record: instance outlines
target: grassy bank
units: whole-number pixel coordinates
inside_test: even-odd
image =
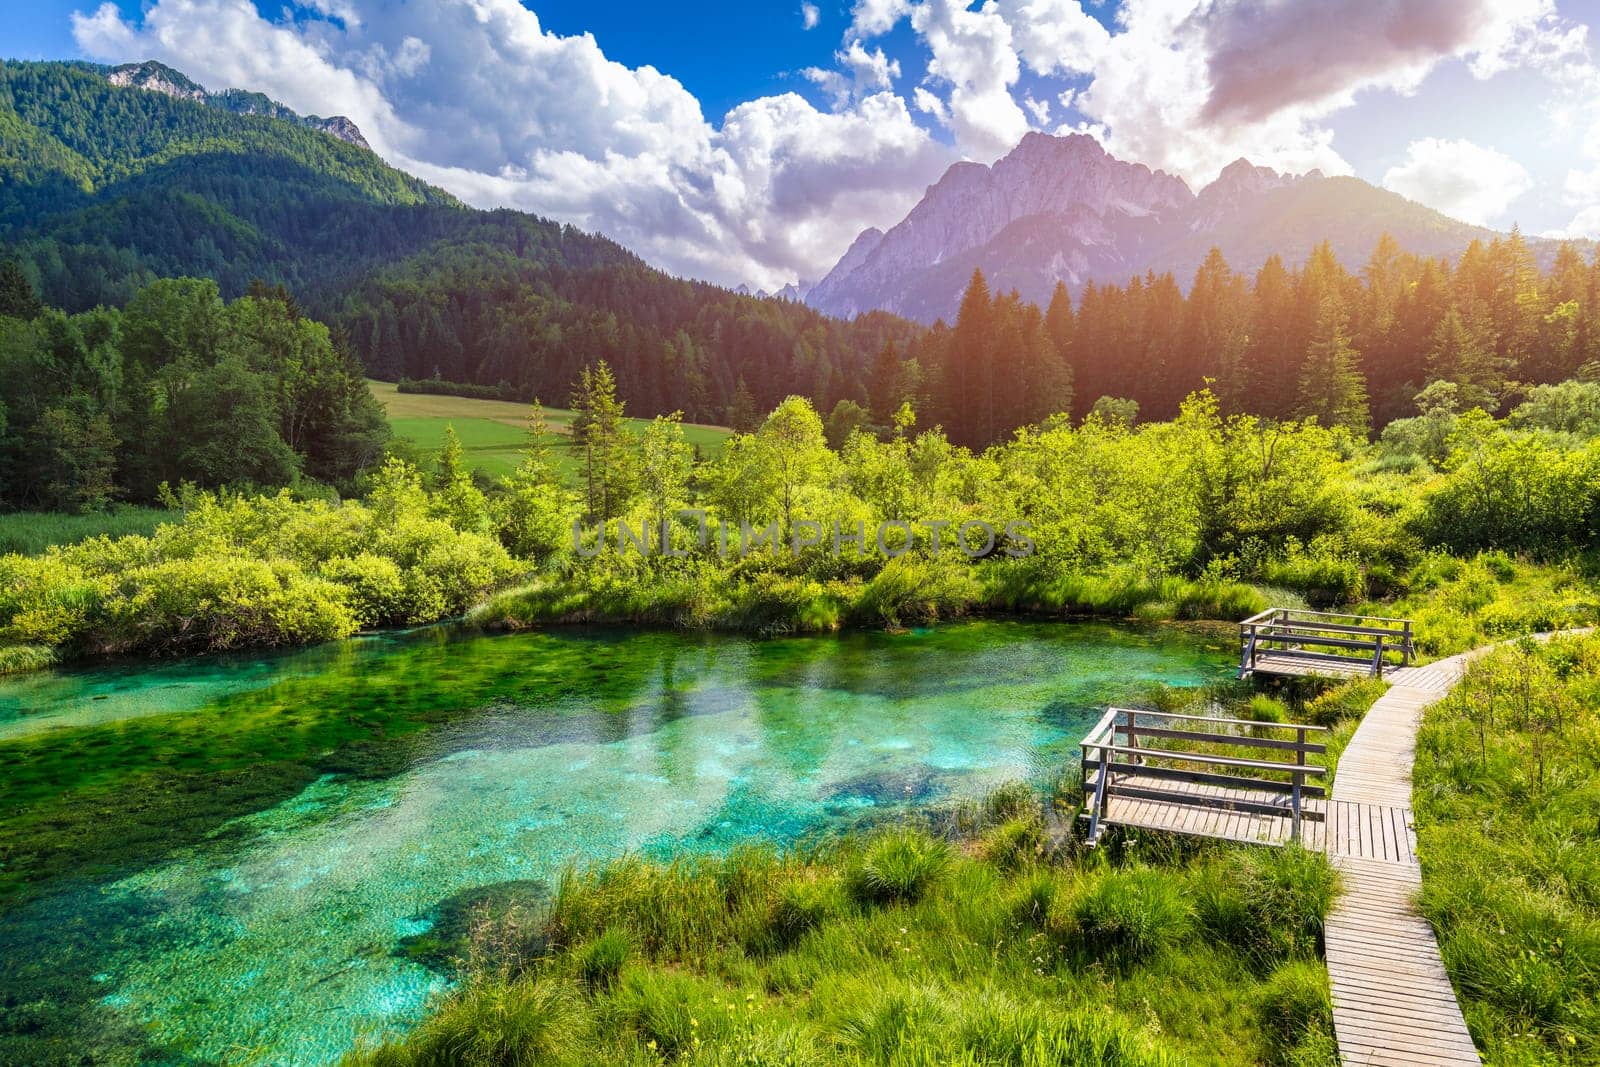
[[[1443,957],[1474,1037],[1489,1064],[1590,1064],[1600,1061],[1600,712],[1600,638],[1592,636],[1502,647],[1476,662],[1449,698],[1429,710],[1418,743],[1415,797],[1423,878],[1422,908],[1438,932]]]
[[[718,859],[660,865],[632,859],[564,878],[553,902],[483,910],[430,950],[454,955],[462,984],[409,1039],[351,1055],[346,1067],[407,1067],[424,1064],[986,1064],[1159,1067],[1171,1064],[1333,1064],[1334,1056],[1325,974],[1318,958],[1322,924],[1337,883],[1324,859],[1298,850],[1173,849],[1153,841],[1126,840],[1090,854],[1052,845],[1041,805],[1026,789],[1000,790],[957,834],[901,825],[792,854],[745,848]]]

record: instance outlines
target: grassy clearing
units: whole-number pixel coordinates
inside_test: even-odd
[[[1478,661],[1448,698],[1428,710],[1418,744],[1415,799],[1423,874],[1422,908],[1439,934],[1443,957],[1476,1042],[1490,1064],[1527,1065],[1600,1063],[1600,712],[1600,637],[1558,639],[1543,647],[1527,641],[1498,649]]]
[[[1424,660],[1439,658],[1519,635],[1592,625],[1600,618],[1600,587],[1579,563],[1536,564],[1498,552],[1486,552],[1468,560],[1437,553],[1428,554],[1405,576],[1406,591],[1392,600],[1363,603],[1352,609],[1360,613],[1412,618],[1414,622],[1418,650]]]
[[[1160,1067],[1171,1064],[1334,1063],[1325,974],[1318,959],[1322,922],[1337,885],[1325,859],[1299,850],[1185,849],[1130,838],[1090,854],[1050,845],[1041,804],[1024,789],[996,793],[960,838],[905,824],[792,853],[747,847],[718,858],[657,864],[632,859],[564,877],[552,903],[481,911],[453,947],[461,985],[408,1040],[352,1054],[346,1064],[379,1067],[430,1064],[985,1064]]]
[[[102,512],[75,514],[56,512],[24,512],[0,514],[0,555],[10,553],[36,555],[53,546],[73,544],[97,536],[149,535],[158,525],[181,517],[166,509],[125,506]]]
[[[383,405],[395,436],[411,443],[422,458],[432,458],[442,447],[446,426],[454,427],[471,466],[500,479],[510,474],[520,462],[526,445],[530,405],[507,401],[399,392],[394,383],[370,381],[368,386]],[[568,409],[544,408],[544,416],[549,432],[544,441],[552,446],[559,471],[575,485],[579,468],[576,458],[566,450],[575,413]],[[707,459],[719,455],[731,432],[727,428],[700,424],[684,424],[684,439]],[[625,422],[632,431],[640,433],[650,420],[630,419]]]

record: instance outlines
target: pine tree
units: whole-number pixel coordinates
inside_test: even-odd
[[[737,380],[734,392],[727,409],[726,417],[729,427],[738,433],[751,433],[759,426],[759,413],[755,402],[742,374]]]
[[[899,394],[902,383],[902,362],[898,348],[893,339],[889,339],[879,350],[874,360],[869,388],[869,395],[872,416],[880,425],[886,425],[891,421],[894,412],[905,398]]]
[[[1505,376],[1507,361],[1496,353],[1492,334],[1483,304],[1469,305],[1465,314],[1456,306],[1450,307],[1435,330],[1428,356],[1429,381],[1453,381],[1459,388],[1462,405],[1466,408],[1480,408],[1493,413],[1507,387]]]
[[[632,490],[633,479],[625,438],[623,402],[618,399],[616,382],[608,362],[601,360],[592,368],[585,366],[574,389],[572,404],[577,416],[572,425],[572,445],[582,456],[586,488],[587,510],[589,518],[604,520],[619,514]]]
[[[993,307],[989,289],[982,270],[975,269],[961,302],[956,323],[945,351],[943,381],[944,389],[943,408],[952,438],[965,443],[972,443],[977,439],[981,416],[973,397],[989,373],[995,335]]]
[[[1331,293],[1323,299],[1303,365],[1299,388],[1299,415],[1315,418],[1324,426],[1342,427],[1359,436],[1366,436],[1369,418],[1366,385],[1359,368],[1359,353],[1351,346],[1345,310],[1337,297]]]
[[[38,316],[42,309],[42,304],[31,283],[15,260],[0,261],[0,316],[31,320]]]

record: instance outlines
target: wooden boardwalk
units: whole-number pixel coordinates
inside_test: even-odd
[[[1440,957],[1436,937],[1414,903],[1421,884],[1411,809],[1411,776],[1417,730],[1426,707],[1443,697],[1461,676],[1472,652],[1420,668],[1407,666],[1387,673],[1391,688],[1368,711],[1341,756],[1329,804],[1336,810],[1351,813],[1351,825],[1324,838],[1331,861],[1341,874],[1344,889],[1327,920],[1324,952],[1330,976],[1335,1030],[1342,1062],[1353,1067],[1421,1067],[1425,1065],[1475,1065],[1480,1062]]]

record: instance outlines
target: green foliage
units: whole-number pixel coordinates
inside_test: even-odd
[[[364,1067],[528,1067],[572,1061],[589,1029],[584,1006],[568,985],[547,979],[526,979],[510,982],[478,981],[445,1003],[403,1046],[384,1048],[351,1056],[347,1062]]]
[[[489,982],[516,988],[531,980],[574,995],[577,1043],[539,1062],[598,1064],[944,1065],[948,1064],[1165,1067],[1186,1062],[1259,1062],[1325,1067],[1330,1049],[1325,973],[1313,954],[1333,875],[1320,855],[1220,848],[1151,865],[1074,867],[1071,852],[1042,853],[1021,866],[970,839],[947,843],[906,825],[870,835],[852,834],[792,853],[743,848],[724,856],[655,864],[632,857],[564,877],[545,926],[550,951],[507,979],[492,936],[471,955],[480,969],[443,1009]],[[988,843],[994,830],[1038,817],[1040,798],[1009,786],[981,805]],[[1246,910],[1234,937],[1220,937],[1185,904],[1221,887]],[[896,885],[918,884],[915,894],[896,889],[891,908],[873,893],[859,899],[864,869],[874,865]],[[394,1060],[350,1059],[351,1065],[412,1064],[411,1050],[433,1047],[420,1034],[383,1051]],[[1257,945],[1271,946],[1283,956],[1264,957]],[[937,878],[923,870],[937,854]],[[505,1032],[493,1014],[488,1030]]]
[[[1332,1007],[1326,968],[1317,961],[1295,961],[1283,965],[1273,972],[1258,1000],[1257,1009],[1261,1023],[1267,1035],[1270,1052],[1267,1062],[1284,1067],[1337,1067],[1339,1060],[1333,1028]]]
[[[360,627],[425,622],[461,612],[518,569],[498,543],[427,516],[427,500],[415,471],[393,460],[374,486],[371,506],[294,501],[288,494],[256,498],[192,495],[182,519],[159,526],[150,536],[98,537],[31,556],[1,555],[0,642],[57,646],[68,652],[179,652],[315,642],[346,636]]]
[[[575,954],[575,963],[578,973],[590,989],[603,989],[609,987],[617,978],[632,952],[632,946],[626,931],[618,929],[607,931],[578,949]]]
[[[1321,949],[1324,918],[1338,892],[1338,876],[1322,856],[1296,846],[1273,849],[1259,849],[1203,865],[1195,896],[1195,920],[1211,935],[1257,960],[1265,968],[1283,960],[1314,957]]]
[[[100,309],[71,317],[50,309],[28,320],[0,318],[0,480],[0,503],[67,511],[97,511],[115,497],[154,502],[163,482],[186,480],[206,488],[229,486],[272,488],[308,479],[345,488],[380,454],[387,432],[381,413],[347,354],[337,348],[327,328],[302,317],[286,295],[267,291],[223,305],[214,283],[190,279],[156,281],[135,293],[121,313]]]
[[[1547,647],[1520,641],[1479,658],[1449,697],[1427,710],[1419,739],[1415,775],[1419,851],[1423,861],[1422,909],[1439,934],[1441,952],[1475,1038],[1489,1062],[1590,1064],[1600,1053],[1600,842],[1596,835],[1596,783],[1600,781],[1600,639],[1590,636],[1553,640]]]
[[[1071,902],[1071,933],[1089,952],[1125,963],[1145,962],[1183,939],[1191,921],[1191,909],[1180,886],[1159,869],[1136,867],[1104,871]]]
[[[945,873],[950,861],[948,845],[916,830],[899,830],[886,833],[870,844],[858,869],[852,873],[852,889],[859,900],[872,903],[913,903],[922,898]]]

